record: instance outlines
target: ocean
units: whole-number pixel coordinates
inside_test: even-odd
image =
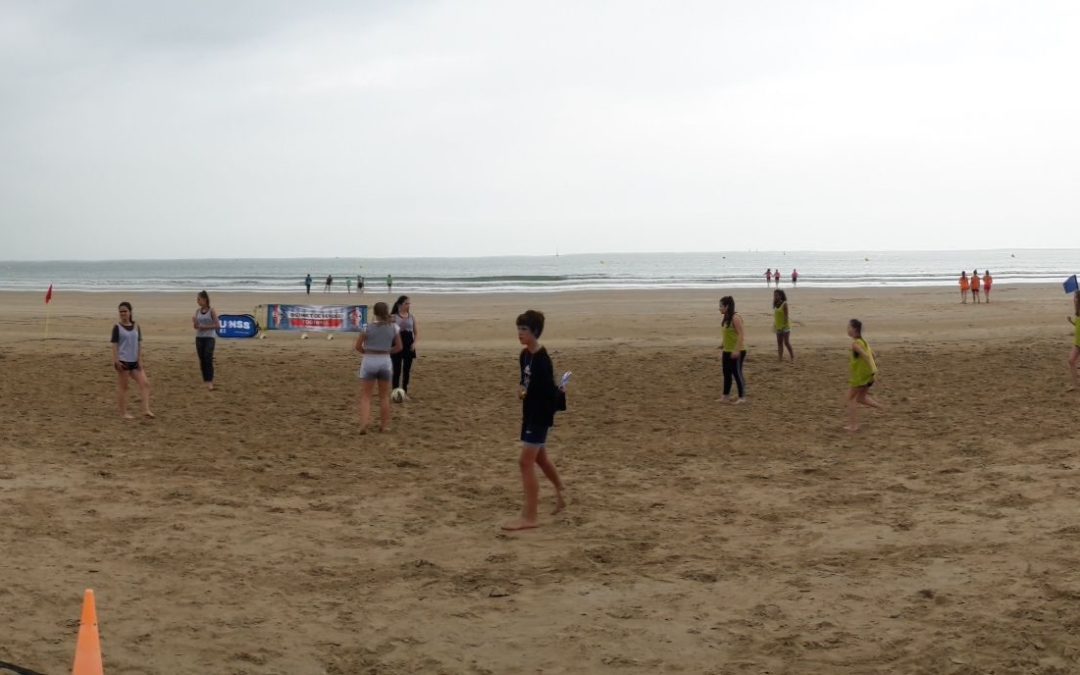
[[[1060,282],[1080,269],[1080,249],[1021,249],[1013,250],[921,252],[771,252],[592,254],[534,257],[437,258],[343,258],[68,261],[24,261],[0,262],[0,290],[43,291],[51,284],[66,291],[207,291],[301,292],[305,275],[312,274],[314,291],[321,291],[327,275],[333,274],[335,291],[344,291],[346,278],[350,276],[355,290],[357,274],[365,277],[368,290],[386,291],[386,274],[393,274],[394,290],[406,293],[482,293],[636,289],[731,289],[764,285],[765,268],[780,268],[783,286],[789,286],[793,267],[799,271],[799,286],[829,288],[954,286],[961,270],[990,270],[997,284]]]

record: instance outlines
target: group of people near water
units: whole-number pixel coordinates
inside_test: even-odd
[[[770,282],[773,282],[777,288],[779,287],[781,278],[781,273],[778,267],[775,271],[771,268],[768,268],[765,273],[766,286],[769,286]],[[799,275],[797,270],[793,269],[790,275],[792,286],[797,286]]]
[[[992,276],[989,270],[985,270],[981,278],[976,268],[969,277],[965,271],[962,271],[959,280],[962,301],[963,305],[968,303],[968,296],[970,291],[973,304],[979,304],[983,301],[979,291],[984,293],[986,303],[990,303],[990,299],[993,282]]]
[[[539,485],[535,470],[538,466],[556,490],[555,514],[565,507],[562,481],[547,452],[547,437],[557,411],[566,409],[566,376],[556,385],[554,364],[540,341],[545,322],[543,313],[529,309],[515,319],[520,344],[518,396],[522,403],[520,468],[524,498],[521,516],[503,526],[507,531],[537,527]],[[407,393],[419,333],[409,296],[400,296],[390,309],[385,302],[375,302],[372,319],[358,336],[353,348],[363,355],[357,377],[361,380],[360,411],[361,434],[366,432],[370,423],[371,401],[377,387],[381,407],[380,432],[390,430],[391,392],[401,387]],[[141,350],[142,334],[129,301],[119,303],[118,318],[111,335],[113,365],[118,374],[117,404],[122,418],[133,419],[127,410],[127,389],[132,379],[138,385],[144,416],[153,418],[145,357]],[[727,294],[718,300],[721,315],[723,391],[720,401],[736,405],[747,403],[744,367],[747,358],[745,326],[733,296]],[[874,352],[863,333],[863,322],[852,318],[845,327],[850,340],[846,430],[858,431],[858,406],[883,407],[869,393],[881,376]],[[197,293],[197,308],[192,317],[196,351],[204,384],[214,390],[214,345],[219,321],[206,290]],[[779,360],[783,361],[785,349],[793,362],[795,357],[791,343],[791,312],[785,290],[775,289],[771,306]],[[1067,318],[1074,328],[1074,337],[1068,361],[1073,390],[1080,390],[1080,291],[1073,293],[1073,315]],[[732,397],[733,384],[738,397]]]
[[[366,279],[363,275],[358,274],[355,276],[357,292],[362,293],[365,291]],[[334,278],[332,274],[327,274],[322,292],[326,293],[332,292]],[[304,280],[306,294],[310,295],[313,282],[312,274],[308,273]],[[386,279],[387,293],[392,292],[393,286],[393,278],[391,274],[387,274]],[[347,294],[352,292],[353,277],[347,276],[345,279]]]

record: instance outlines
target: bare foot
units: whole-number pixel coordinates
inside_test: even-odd
[[[384,427],[380,427],[379,429],[379,433],[388,433],[390,432],[390,428],[391,427],[388,426]]]
[[[856,424],[855,426],[849,425],[847,425],[843,428],[847,431],[853,433],[858,432],[859,428]]]
[[[747,399],[745,398],[739,398],[735,400],[733,404],[738,405],[747,403]]]
[[[524,518],[520,518],[503,525],[501,529],[508,531],[517,531],[536,528],[540,525],[537,521],[531,521]]]
[[[147,410],[143,413],[146,418],[154,419],[155,417],[154,413],[149,410]]]
[[[358,430],[359,435],[366,435],[368,432],[368,427],[362,427]]]
[[[554,515],[558,514],[566,508],[566,502],[563,495],[561,491],[556,493],[556,500],[555,507],[551,514]]]
[[[125,412],[122,414],[122,418],[126,420],[131,420],[135,419],[134,415],[131,414],[131,413]]]
[[[213,383],[211,382],[207,383],[207,385],[208,391],[213,391],[215,388]]]

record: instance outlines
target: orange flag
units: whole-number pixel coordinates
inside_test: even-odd
[[[47,304],[51,301],[53,293],[53,286],[51,283],[50,285],[45,296],[45,303]]]

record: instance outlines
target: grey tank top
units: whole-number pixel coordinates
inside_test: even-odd
[[[369,323],[365,330],[366,337],[365,350],[387,352],[391,350],[397,332],[394,323],[379,324],[375,323]]]
[[[394,315],[394,320],[397,326],[403,331],[414,332],[415,330],[415,322],[412,314],[410,313],[408,317],[403,317],[399,315]]]
[[[196,334],[197,337],[215,337],[216,335],[212,309],[208,309],[204,314],[201,309],[196,311],[194,316],[199,327]]]
[[[118,360],[126,362],[135,362],[139,361],[140,349],[141,332],[137,325],[127,328],[118,323],[114,330],[117,336],[118,350]]]

